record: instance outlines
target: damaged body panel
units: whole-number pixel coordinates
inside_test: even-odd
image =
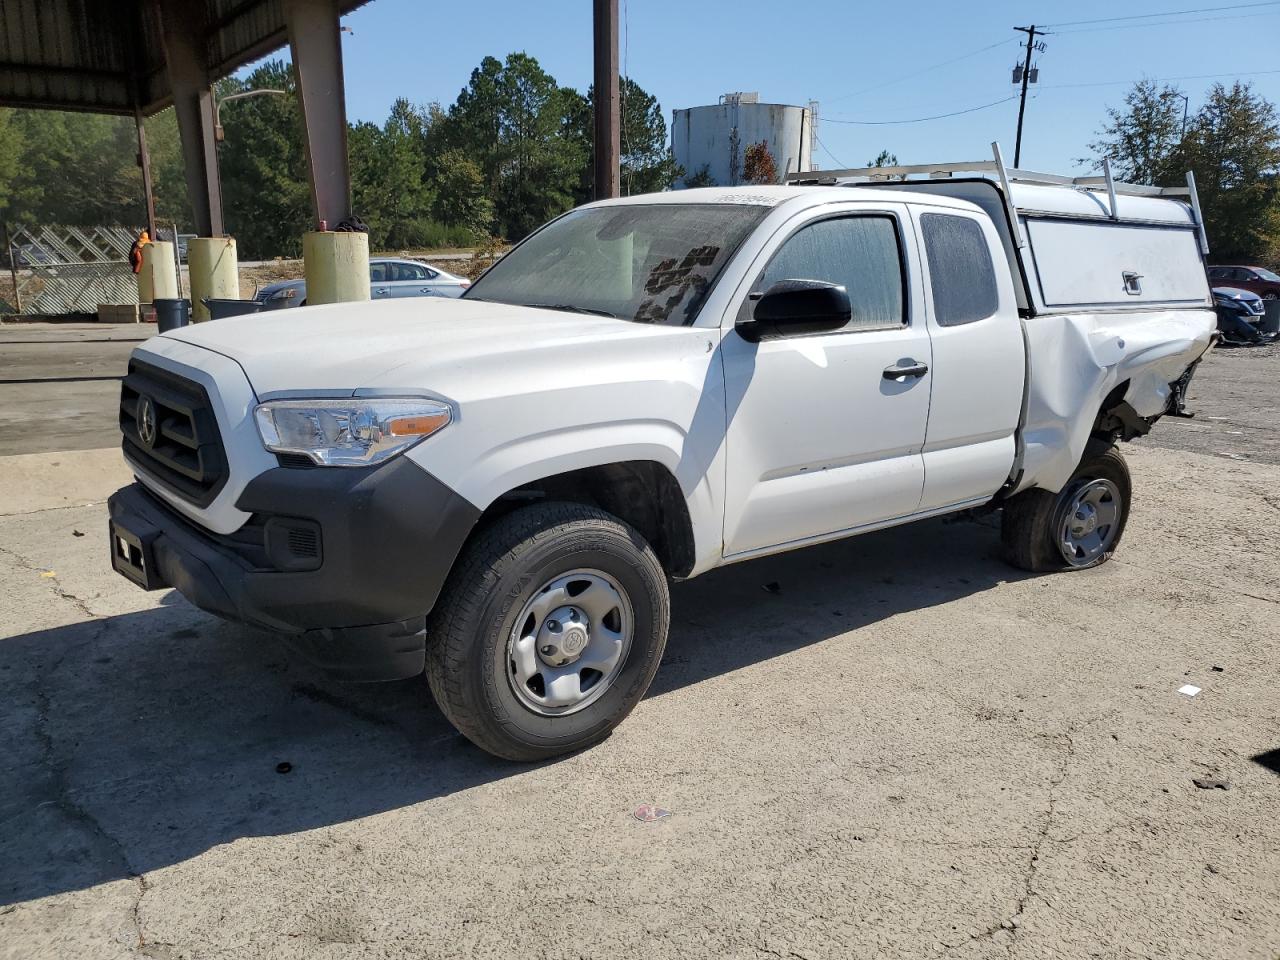
[[[1215,323],[1212,311],[1179,310],[1137,313],[1071,314],[1045,315],[1024,319],[1029,362],[1028,399],[1023,431],[1025,450],[1016,491],[1034,486],[1058,491],[1070,476],[1094,433],[1119,431],[1119,439],[1128,440],[1147,431],[1156,420],[1170,410],[1172,386],[1210,347]]]

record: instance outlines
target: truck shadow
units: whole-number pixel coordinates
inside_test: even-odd
[[[435,707],[423,680],[366,686],[337,683],[290,659],[279,641],[210,619],[174,595],[158,608],[0,640],[0,720],[9,752],[0,774],[0,904],[17,903],[155,871],[239,838],[289,834],[370,816],[514,775],[530,768],[491,759],[457,735]],[[650,696],[656,696],[838,636],[906,610],[944,604],[1022,576],[996,559],[998,533],[986,522],[930,522],[731,567],[673,589],[674,618],[668,650]]]

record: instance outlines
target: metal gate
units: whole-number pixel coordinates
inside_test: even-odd
[[[8,260],[15,289],[13,306],[25,315],[55,315],[96,312],[100,304],[135,304],[139,301],[136,280],[128,261],[128,253],[139,231],[128,227],[41,226],[37,227],[10,227],[9,232]]]

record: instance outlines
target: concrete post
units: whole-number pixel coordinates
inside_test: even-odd
[[[209,238],[193,238],[188,241],[188,262],[193,322],[200,322],[210,319],[209,310],[201,303],[204,298],[239,299],[238,259],[236,241],[229,237]]]
[[[309,232],[303,235],[307,305],[370,300],[370,282],[368,258],[368,235],[360,232]]]
[[[174,259],[174,244],[167,241],[155,241],[143,246],[141,270],[138,275],[139,299],[141,303],[150,303],[157,299],[178,298],[177,272]]]
[[[337,0],[287,0],[284,6],[298,96],[302,114],[305,151],[308,163],[317,228],[332,228],[351,215],[350,183],[339,11]]]

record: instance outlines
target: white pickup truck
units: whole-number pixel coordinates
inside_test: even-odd
[[[1106,561],[1119,542],[1130,507],[1130,479],[1115,442],[1135,438],[1181,404],[1177,394],[1215,334],[1197,207],[1148,188],[1027,175],[996,164],[916,182],[906,167],[882,183],[697,189],[594,203],[567,213],[532,234],[477,280],[463,297],[323,306],[205,323],[156,336],[134,351],[121,395],[122,449],[138,480],[109,499],[112,566],[145,589],[176,588],[202,610],[277,634],[338,676],[365,681],[426,675],[439,706],[462,733],[490,753],[524,761],[554,756],[599,742],[643,697],[662,657],[669,621],[669,583],[730,563],[969,508],[1003,508],[1003,542],[1011,562],[1035,571],[1083,569]]]

